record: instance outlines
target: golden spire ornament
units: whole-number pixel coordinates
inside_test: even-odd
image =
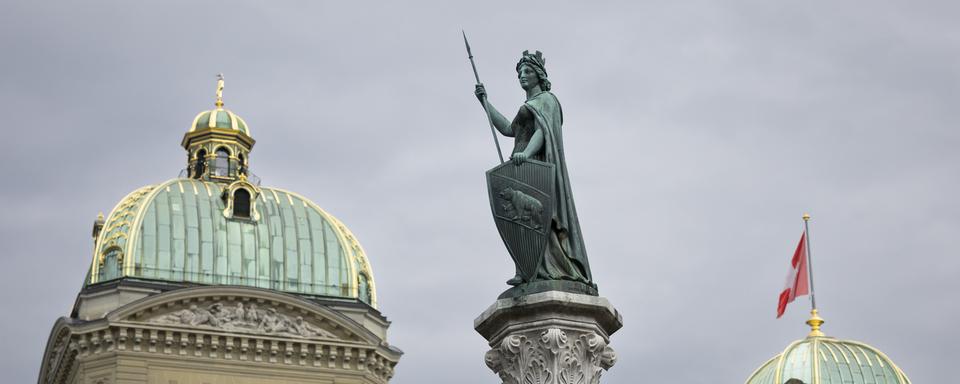
[[[222,109],[223,105],[224,105],[222,97],[224,86],[224,77],[222,73],[217,74],[218,80],[216,95],[216,102],[215,104],[218,109]]]
[[[811,330],[807,337],[822,337],[826,335],[820,330],[821,326],[825,321],[818,315],[818,311],[814,308],[811,312],[811,317],[805,323],[810,326]]]

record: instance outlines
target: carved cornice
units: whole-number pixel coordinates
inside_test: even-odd
[[[67,383],[80,360],[126,354],[163,358],[170,357],[220,361],[247,364],[263,364],[329,371],[335,370],[368,377],[377,382],[386,383],[392,378],[397,359],[384,353],[383,346],[329,339],[312,339],[263,335],[249,335],[220,332],[215,330],[176,328],[150,324],[125,324],[121,323],[75,329],[67,324],[61,328],[64,338],[55,340],[47,352],[39,383]]]
[[[246,151],[249,152],[256,142],[253,138],[240,131],[224,128],[207,128],[202,130],[192,131],[185,133],[181,143],[182,147],[187,148],[198,143],[209,141],[221,141],[225,143],[238,143],[244,146]]]
[[[196,329],[152,327],[145,325],[111,324],[104,328],[93,329],[72,334],[67,348],[57,355],[62,355],[45,375],[47,379],[41,383],[55,383],[68,376],[62,373],[79,360],[109,354],[125,354],[150,355],[228,361],[256,364],[267,364],[309,368],[342,370],[376,377],[378,381],[387,382],[392,376],[397,361],[383,354],[378,345],[369,345],[333,341],[284,338],[264,336],[229,334]]]
[[[262,289],[239,287],[201,287],[176,290],[138,300],[112,311],[99,320],[85,322],[63,317],[54,326],[43,360],[39,383],[65,383],[75,374],[78,362],[127,354],[153,358],[166,358],[212,360],[240,364],[262,364],[308,370],[341,371],[352,376],[363,376],[374,382],[385,383],[391,378],[401,353],[360,325],[330,308],[290,295]]]

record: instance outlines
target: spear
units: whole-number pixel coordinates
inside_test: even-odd
[[[504,163],[502,153],[489,110],[486,96],[484,96],[481,101],[491,130],[501,164]],[[477,85],[481,85],[481,84],[476,67],[471,50],[471,49],[464,31],[462,31],[467,52],[475,77]]]

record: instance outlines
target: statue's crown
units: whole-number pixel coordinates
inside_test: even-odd
[[[520,66],[524,64],[529,64],[533,65],[537,67],[546,75],[545,64],[545,59],[540,51],[536,51],[531,55],[527,49],[523,53],[521,58],[517,65],[517,70],[519,71]]]
[[[522,56],[526,59],[533,60],[540,65],[543,66],[545,65],[545,60],[542,55],[542,51],[535,51],[535,54],[531,55],[528,50],[525,50]]]

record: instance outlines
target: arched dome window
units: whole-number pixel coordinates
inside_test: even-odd
[[[234,192],[233,203],[233,217],[240,218],[250,218],[250,214],[251,196],[247,190],[243,188],[239,188]]]
[[[359,283],[358,295],[360,300],[367,304],[371,304],[372,300],[372,294],[369,286],[369,282],[367,277],[364,273],[360,273],[358,277]]]
[[[229,152],[225,147],[221,147],[216,149],[216,157],[214,161],[214,176],[225,177],[229,177]]]
[[[206,158],[207,153],[205,149],[201,149],[197,152],[194,167],[194,172],[193,177],[197,179],[201,178],[206,170]]]

